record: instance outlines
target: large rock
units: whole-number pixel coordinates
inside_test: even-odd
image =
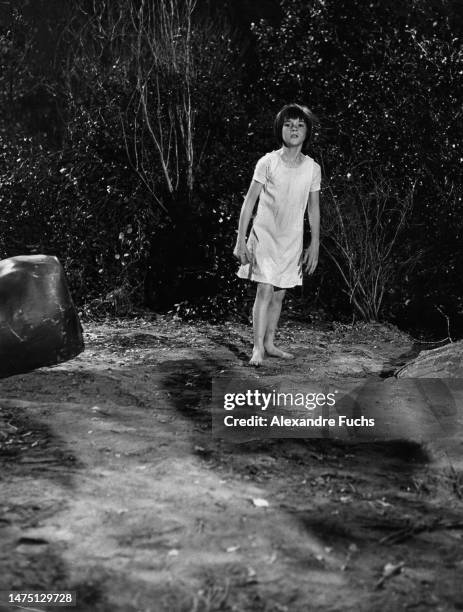
[[[72,301],[62,266],[56,257],[42,255],[18,256],[0,261],[0,378],[29,371],[39,367],[52,365],[68,360],[83,351],[84,347],[81,325]]]
[[[458,342],[454,342],[438,348],[421,352],[415,359],[411,361],[394,374],[400,378],[463,378],[463,341]]]

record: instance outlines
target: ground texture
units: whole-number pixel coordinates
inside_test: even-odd
[[[214,437],[211,431],[211,378],[226,373],[235,376],[249,376],[250,328],[243,325],[189,325],[168,317],[85,324],[86,351],[70,362],[0,381],[0,590],[76,590],[78,611],[113,612],[260,612],[446,610],[463,609],[463,479],[458,463],[431,443],[403,440],[359,444],[341,440],[256,440],[237,445]],[[382,381],[413,355],[413,340],[393,329],[376,325],[332,326],[322,329],[287,321],[281,332],[282,343],[296,353],[296,361],[269,359],[255,375],[263,381],[289,376],[294,380]],[[0,603],[0,610],[17,610]],[[455,444],[452,457],[458,459]]]

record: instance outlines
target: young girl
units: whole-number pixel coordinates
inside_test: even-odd
[[[293,355],[276,347],[274,343],[275,334],[286,289],[302,284],[302,266],[305,265],[305,271],[312,275],[317,265],[319,249],[319,196],[321,172],[320,166],[310,157],[304,154],[310,142],[316,117],[307,107],[296,104],[291,104],[283,107],[277,115],[274,124],[275,136],[281,148],[266,155],[258,160],[251,184],[242,207],[239,222],[238,235],[234,253],[241,263],[238,273],[239,277],[258,282],[253,312],[254,345],[250,365],[260,366],[266,354],[291,360]],[[311,230],[311,244],[303,256],[303,221],[306,207]],[[250,235],[246,244],[246,234],[255,204],[259,197],[259,204]]]

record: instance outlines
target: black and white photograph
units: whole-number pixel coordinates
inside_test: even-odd
[[[83,612],[449,612],[463,608],[463,2],[453,0],[0,0],[0,612],[69,610]]]

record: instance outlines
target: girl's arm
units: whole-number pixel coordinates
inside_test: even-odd
[[[311,240],[310,245],[304,257],[304,262],[306,266],[306,272],[311,275],[315,270],[318,264],[319,246],[320,224],[319,192],[320,191],[315,191],[309,193],[309,199],[307,211],[311,233]]]
[[[246,245],[246,236],[249,224],[255,204],[259,196],[263,186],[263,184],[253,179],[252,181],[242,206],[239,221],[237,241],[233,253],[236,258],[240,260],[241,264],[251,263],[251,255]]]

